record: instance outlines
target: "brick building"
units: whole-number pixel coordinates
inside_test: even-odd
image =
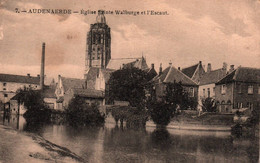
[[[251,111],[254,107],[259,109],[260,97],[260,69],[243,67],[238,67],[238,68],[231,72],[226,76],[217,82],[215,90],[217,106],[218,111],[221,112],[227,113],[232,112],[232,109],[247,108],[251,109]]]

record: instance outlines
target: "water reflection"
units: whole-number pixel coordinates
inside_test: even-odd
[[[69,149],[82,157],[89,162],[100,163],[105,162],[109,163],[120,162],[199,162],[258,162],[259,150],[259,140],[232,139],[229,132],[213,132],[193,131],[169,129],[159,129],[147,127],[147,130],[133,130],[117,126],[113,123],[107,123],[102,127],[87,127],[75,128],[60,124],[52,124],[36,125],[27,124],[23,117],[20,117],[12,115],[9,117],[4,117],[0,114],[0,119],[3,124],[21,130],[38,133],[46,139],[61,146],[67,147]]]
[[[26,124],[26,120],[21,116],[13,114],[0,114],[0,120],[3,125],[9,126],[15,129],[23,131],[21,130],[24,130],[25,124]]]

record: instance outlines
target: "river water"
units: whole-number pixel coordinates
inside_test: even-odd
[[[231,137],[230,132],[204,131],[196,131],[172,129],[157,129],[154,127],[146,127],[146,129],[140,130],[134,130],[118,127],[111,121],[105,123],[104,127],[92,127],[72,128],[72,127],[60,124],[51,124],[31,127],[27,125],[25,119],[21,116],[17,116],[13,115],[9,118],[3,118],[2,113],[0,116],[0,124],[10,126],[22,132],[33,132],[40,135],[51,142],[67,148],[83,158],[88,162],[95,163],[123,163],[142,162],[146,163],[191,162],[193,163],[214,162],[218,163],[223,162],[258,162],[259,154],[259,140],[235,139]]]

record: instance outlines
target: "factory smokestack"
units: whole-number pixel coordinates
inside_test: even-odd
[[[42,52],[41,61],[41,65],[40,80],[40,89],[43,90],[44,84],[44,75],[45,61],[45,43],[43,43],[42,46]]]

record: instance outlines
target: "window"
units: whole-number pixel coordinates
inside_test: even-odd
[[[248,94],[253,94],[253,85],[249,85],[248,88]]]
[[[225,94],[226,92],[226,85],[224,83],[221,87],[221,94]]]
[[[94,46],[92,51],[95,51],[95,47]]]
[[[3,90],[6,90],[6,88],[3,88]]]
[[[210,88],[207,88],[208,93],[208,97],[210,97]]]
[[[250,108],[248,109],[253,110],[253,103],[249,102],[247,102],[247,108]]]
[[[4,94],[4,97],[8,97],[8,94]]]
[[[243,108],[243,103],[237,103],[237,107],[238,109]]]
[[[205,89],[203,89],[203,96],[205,99],[206,94],[205,96]]]
[[[194,97],[194,88],[191,87],[190,90],[190,97]]]
[[[6,86],[6,83],[3,83],[3,86]]]
[[[213,92],[215,95],[215,87],[213,87]]]
[[[237,85],[238,91],[238,93],[242,93],[242,85],[240,84]]]

